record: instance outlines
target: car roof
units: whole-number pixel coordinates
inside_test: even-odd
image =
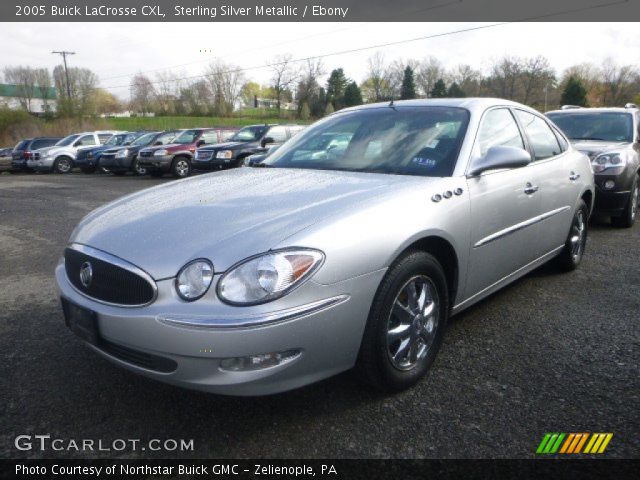
[[[336,112],[334,114],[355,110],[380,108],[385,106],[408,107],[425,107],[434,106],[463,108],[472,111],[482,111],[489,107],[498,106],[508,106],[521,108],[526,110],[535,111],[535,110],[523,104],[509,100],[499,98],[485,97],[471,97],[467,98],[438,98],[405,100],[395,100],[393,102],[381,102],[357,106],[343,109]]]
[[[546,112],[546,114],[558,114],[556,113],[565,114],[572,114],[595,113],[631,113],[639,111],[637,108],[611,107],[578,107],[580,108],[559,109]]]

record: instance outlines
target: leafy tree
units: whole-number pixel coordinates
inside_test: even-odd
[[[465,92],[462,89],[456,82],[453,82],[450,86],[447,92],[447,97],[454,98],[462,98],[466,96]]]
[[[349,83],[349,80],[344,73],[343,68],[339,68],[332,71],[327,82],[327,88],[326,92],[327,98],[333,105],[334,110],[339,109],[343,107],[344,93],[346,88]]]
[[[438,79],[435,83],[430,95],[433,98],[443,98],[447,97],[447,89],[445,84],[443,80],[442,79]]]
[[[364,102],[362,96],[360,89],[355,81],[352,81],[345,89],[343,100],[343,103],[345,107],[360,105]]]
[[[254,107],[255,97],[259,97],[261,94],[261,87],[258,83],[251,81],[247,81],[241,88],[240,93],[240,97],[243,103],[247,107]]]
[[[569,77],[561,95],[560,103],[563,105],[568,105],[587,106],[587,91],[580,79],[573,75]]]
[[[416,90],[415,85],[414,74],[413,69],[409,66],[407,66],[404,71],[404,74],[401,86],[400,97],[403,100],[416,98]]]

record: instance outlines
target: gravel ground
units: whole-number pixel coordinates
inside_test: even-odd
[[[545,432],[614,432],[605,456],[639,458],[640,444],[640,347],[638,322],[640,315],[640,224],[631,230],[617,230],[604,223],[592,223],[586,256],[579,271],[562,275],[545,266],[454,318],[430,375],[414,389],[394,396],[383,396],[359,385],[349,373],[293,392],[262,398],[231,398],[178,389],[129,373],[96,356],[70,333],[64,325],[53,276],[54,267],[76,222],[86,213],[111,199],[167,180],[74,174],[70,175],[0,175],[0,331],[1,381],[0,452],[1,457],[156,457],[397,458],[530,458]],[[82,454],[15,450],[13,443],[16,434],[46,434],[65,439],[101,439],[108,443],[117,438],[162,439],[194,439],[193,452],[102,452]]]

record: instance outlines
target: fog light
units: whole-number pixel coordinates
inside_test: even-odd
[[[223,359],[220,364],[220,368],[224,370],[235,371],[251,371],[263,369],[284,364],[293,360],[301,354],[300,350],[288,350],[288,351],[268,353],[249,356]]]
[[[610,190],[614,188],[615,186],[615,182],[612,180],[606,180],[603,185],[605,189]]]

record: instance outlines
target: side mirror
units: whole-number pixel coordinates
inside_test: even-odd
[[[271,144],[275,143],[275,139],[274,141],[273,137],[264,137],[261,142],[261,146],[264,148],[267,144]]]
[[[196,147],[200,147],[204,145],[205,145],[205,141],[202,139],[201,139],[197,141],[196,146]]]
[[[83,145],[81,144],[83,143],[79,140],[75,142],[74,142],[73,146],[76,147]]]
[[[496,146],[489,148],[485,156],[473,162],[467,176],[476,176],[487,170],[493,170],[507,168],[517,168],[526,166],[531,163],[531,156],[526,150],[517,147],[501,146]]]

